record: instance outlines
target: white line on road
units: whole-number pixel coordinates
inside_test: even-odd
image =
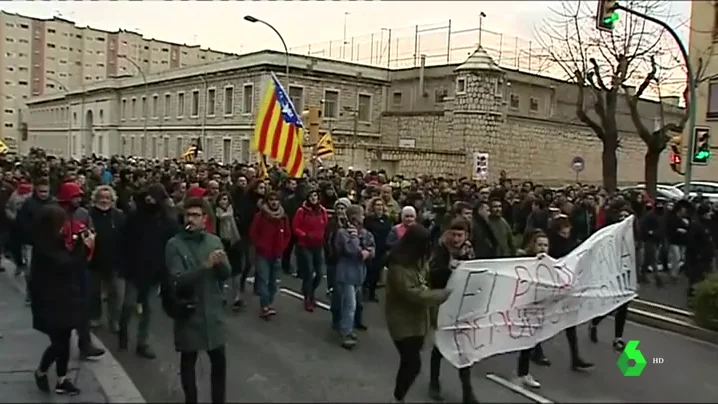
[[[553,404],[552,401],[534,392],[501,377],[494,374],[487,374],[486,378],[513,391],[518,394],[522,395],[540,404]]]
[[[534,392],[522,387],[494,374],[487,374],[486,378],[511,390],[516,393],[521,395],[540,404],[552,404],[554,402]],[[288,288],[280,288],[279,291],[284,294],[303,301],[303,295],[300,293]],[[321,308],[328,311],[330,310],[330,305],[317,300],[316,305]]]

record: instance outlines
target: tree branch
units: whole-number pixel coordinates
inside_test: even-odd
[[[599,139],[603,141],[605,137],[605,132],[602,127],[588,116],[585,109],[585,81],[583,74],[577,69],[574,74],[576,78],[578,91],[576,106],[576,114],[579,120],[591,128]]]

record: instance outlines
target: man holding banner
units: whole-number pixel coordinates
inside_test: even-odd
[[[571,347],[573,370],[587,370],[594,366],[581,359],[578,353],[575,327],[612,311],[636,297],[636,257],[633,227],[635,218],[632,216],[623,221],[601,229],[579,246],[571,245],[566,236],[570,233],[570,225],[559,219],[550,252],[554,256],[468,261],[462,263],[454,270],[447,286],[453,292],[439,310],[435,343],[445,358],[459,369],[494,355],[528,349],[566,329]]]

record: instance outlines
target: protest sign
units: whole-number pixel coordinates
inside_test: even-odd
[[[634,216],[621,222],[601,229],[564,258],[557,260],[547,256],[541,257],[465,261],[454,271],[448,285],[452,292],[449,298],[439,309],[435,343],[444,357],[456,367],[465,367],[492,355],[529,348],[569,327],[583,323],[612,311],[636,297],[636,255],[633,231]]]

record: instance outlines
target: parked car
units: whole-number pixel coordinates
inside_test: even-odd
[[[657,184],[657,195],[660,199],[669,200],[676,200],[684,198],[683,192],[676,188],[669,185]],[[624,191],[645,191],[645,184],[640,184],[630,187],[625,187],[620,190]]]
[[[706,198],[712,202],[718,202],[718,182],[700,181],[691,181],[690,192],[687,198],[691,199],[699,195]],[[685,186],[683,182],[677,184],[675,184],[674,187],[682,192]]]

